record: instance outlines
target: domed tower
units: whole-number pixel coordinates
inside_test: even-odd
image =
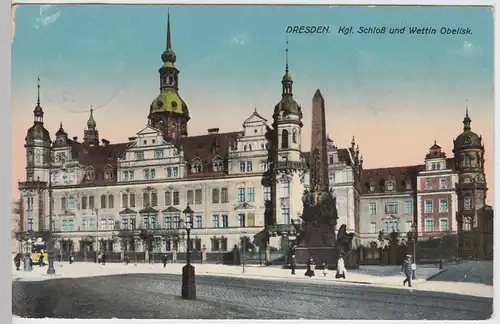
[[[302,211],[302,189],[301,180],[306,168],[302,156],[301,148],[302,112],[300,105],[294,100],[292,91],[293,79],[289,72],[288,59],[288,43],[287,41],[285,73],[282,79],[282,98],[278,104],[274,107],[273,122],[274,139],[273,150],[273,174],[275,178],[274,185],[272,192],[276,224],[290,224],[292,219],[299,217]]]
[[[473,253],[473,244],[467,243],[470,237],[465,234],[478,226],[478,211],[485,206],[487,188],[485,179],[484,164],[484,146],[482,142],[482,137],[471,131],[471,119],[468,114],[468,109],[466,109],[466,115],[463,121],[464,126],[463,131],[454,141],[454,147],[453,151],[456,169],[458,173],[458,182],[456,185],[456,190],[458,202],[456,217],[459,237],[459,252],[461,256],[467,255],[469,252]]]
[[[154,127],[162,131],[166,136],[175,140],[182,136],[188,136],[187,123],[190,118],[187,105],[178,93],[179,87],[179,71],[175,66],[176,56],[171,47],[171,38],[170,13],[168,13],[166,50],[162,53],[161,58],[164,64],[159,70],[160,78],[160,93],[150,106],[150,111],[148,116],[149,124]]]
[[[90,114],[89,118],[87,122],[87,130],[84,130],[84,134],[83,141],[86,144],[93,146],[98,146],[99,144],[99,133],[97,129],[96,128],[96,122],[94,119],[93,113],[93,109],[91,106],[90,110]]]
[[[51,155],[51,141],[49,131],[45,129],[43,119],[44,113],[40,103],[40,79],[38,79],[38,86],[37,84],[38,91],[37,104],[33,112],[34,116],[34,121],[32,126],[28,129],[25,141],[25,145],[27,158],[26,175],[27,181],[48,181],[48,176],[47,167],[50,161]]]

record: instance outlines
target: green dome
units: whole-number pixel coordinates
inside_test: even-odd
[[[171,88],[166,88],[160,93],[156,99],[152,102],[150,111],[151,113],[166,112],[174,114],[184,115],[189,118],[189,113],[188,108],[185,102],[181,98],[176,90]]]
[[[482,148],[482,137],[472,131],[471,130],[471,119],[467,113],[463,121],[464,126],[462,134],[461,132],[454,141],[454,151],[459,150],[462,148]]]
[[[29,128],[27,132],[26,141],[35,140],[41,140],[45,141],[49,143],[51,142],[50,135],[49,131],[45,129],[42,123],[41,123],[36,122],[33,126]]]
[[[282,79],[282,81],[293,82],[293,80],[291,74],[288,72],[286,72]]]
[[[275,107],[273,117],[276,117],[283,111],[285,115],[296,115],[302,118],[302,113],[300,105],[295,101],[291,95],[284,95],[282,99]]]

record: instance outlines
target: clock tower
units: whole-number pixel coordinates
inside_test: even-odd
[[[150,107],[148,118],[148,124],[162,131],[165,136],[174,140],[188,135],[187,128],[187,123],[190,118],[187,105],[178,93],[179,89],[179,70],[175,67],[176,55],[172,50],[171,39],[170,14],[168,12],[166,50],[162,53],[161,58],[164,64],[158,71],[160,76],[160,93],[152,103]]]
[[[455,166],[458,173],[458,182],[456,185],[456,191],[458,200],[457,213],[456,212],[459,256],[466,257],[474,253],[474,247],[476,239],[472,236],[472,230],[478,227],[478,219],[480,212],[485,206],[487,187],[485,179],[484,164],[484,146],[482,142],[482,137],[471,131],[471,120],[466,107],[466,114],[463,121],[464,126],[463,131],[454,141],[454,147],[453,151],[454,155]]]

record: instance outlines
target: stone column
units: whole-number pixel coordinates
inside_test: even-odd
[[[177,249],[174,248],[172,251],[172,263],[176,263],[177,261]]]
[[[206,250],[206,246],[207,245],[203,244],[202,251],[202,263],[206,263],[207,259]]]

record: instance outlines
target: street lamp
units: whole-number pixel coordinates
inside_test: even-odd
[[[247,237],[244,235],[242,238],[243,244],[242,248],[243,248],[242,268],[242,273],[245,273],[246,271],[245,265],[246,253],[246,241]],[[246,228],[243,228],[242,230],[242,234],[246,234],[247,232]]]
[[[184,224],[187,235],[187,248],[186,259],[187,263],[182,269],[182,286],[181,295],[182,299],[189,299],[193,300],[196,299],[195,271],[194,265],[191,265],[190,254],[190,232],[192,227],[193,217],[194,212],[188,204],[186,208],[183,212],[185,216]]]
[[[412,223],[413,241],[413,262],[415,265],[415,270],[412,269],[412,279],[416,279],[416,253],[417,235],[417,224],[415,221]]]

